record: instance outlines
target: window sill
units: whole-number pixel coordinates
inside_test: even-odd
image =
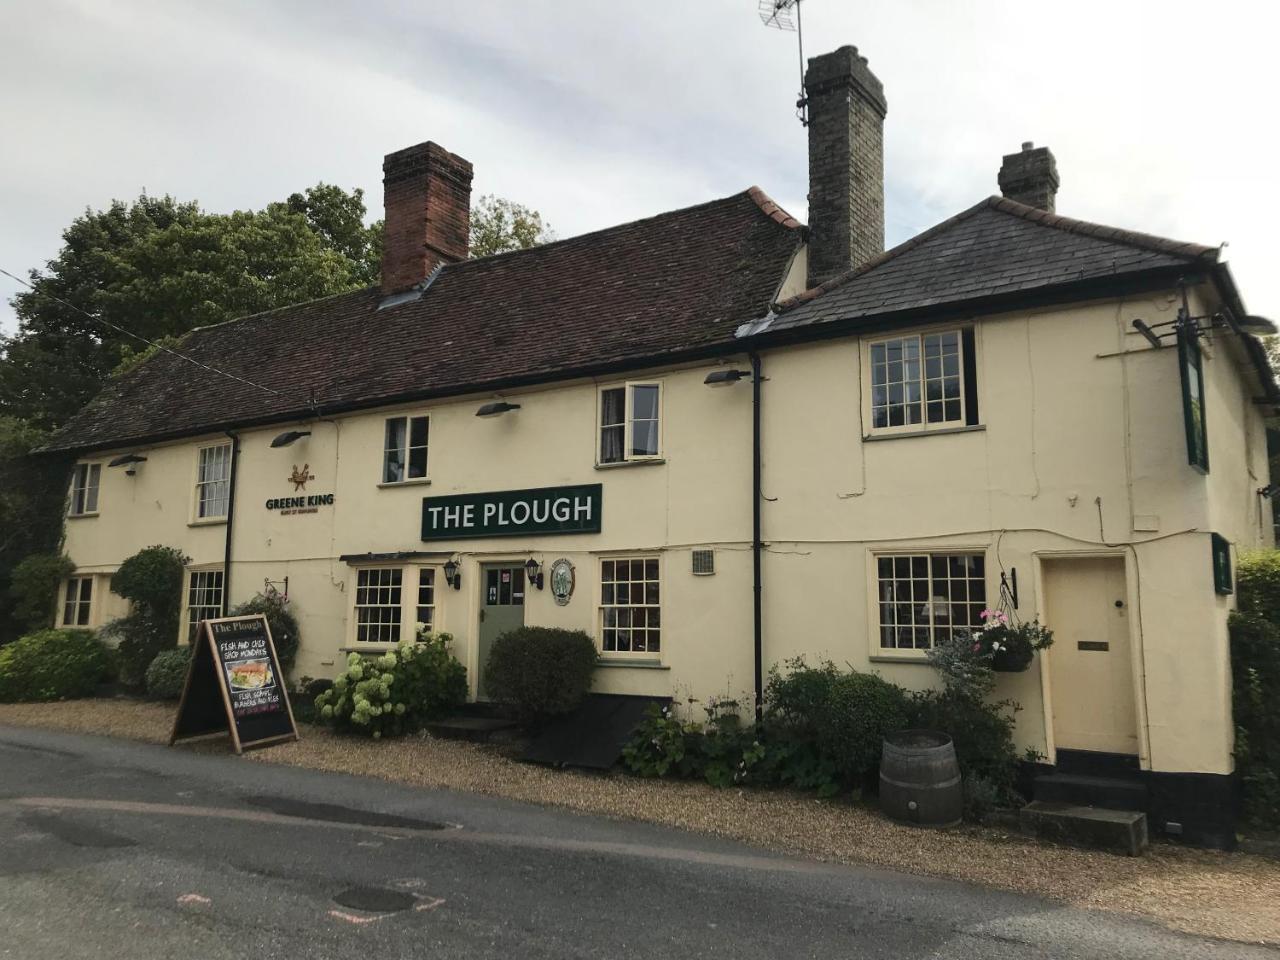
[[[670,666],[654,660],[637,660],[613,658],[598,658],[595,665],[599,668],[629,668],[653,670],[671,670]]]
[[[891,653],[879,652],[871,654],[868,659],[872,662],[895,663],[910,663],[928,665],[929,662],[924,650],[917,653]]]
[[[76,520],[83,519],[95,518],[99,516],[99,512],[95,511],[94,512],[78,513],[70,513],[66,515],[68,519]]]
[[[371,642],[354,646],[343,646],[338,648],[338,651],[345,654],[354,652],[359,653],[382,654],[397,648],[399,641],[392,642]]]
[[[201,518],[188,521],[188,527],[208,526],[225,525],[227,522],[227,517],[223,516],[221,517]]]
[[[430,485],[432,482],[430,478],[423,477],[421,478],[414,478],[398,481],[385,481],[377,484],[377,488],[382,489],[412,486],[417,486]]]
[[[864,434],[863,442],[894,440],[908,438],[982,432],[986,429],[985,424],[978,425],[908,431]]]
[[[667,460],[663,457],[657,457],[655,458],[648,458],[628,460],[608,463],[596,463],[593,467],[597,470],[608,470],[620,468],[648,466],[665,464]]]

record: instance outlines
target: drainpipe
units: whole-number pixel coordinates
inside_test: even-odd
[[[240,436],[231,430],[225,434],[231,439],[232,445],[229,478],[229,487],[225,535],[224,572],[221,611],[223,617],[228,616],[230,591],[230,580],[232,560],[232,538],[234,518],[238,457],[240,452]]]
[[[763,711],[762,600],[762,523],[761,514],[762,492],[761,415],[762,384],[761,359],[757,352],[749,352],[752,376],[752,526],[753,581],[754,680],[755,704],[755,718],[757,723],[762,719]]]

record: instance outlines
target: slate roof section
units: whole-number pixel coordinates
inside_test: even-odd
[[[801,225],[754,187],[730,197],[527,250],[462,262],[442,268],[420,298],[383,309],[375,287],[194,330],[177,349],[195,360],[272,388],[277,396],[197,367],[163,352],[110,384],[51,440],[45,450],[111,449],[253,425],[313,417],[312,399],[324,413],[559,379],[733,345],[735,328],[768,312],[802,236]]]
[[[745,325],[739,336],[798,328],[832,321],[871,318],[1071,284],[1168,268],[1177,269],[1199,264],[1207,268],[1217,263],[1218,249],[1189,244],[1059,216],[1000,197],[991,197],[855,269],[778,305],[777,314],[761,322]]]

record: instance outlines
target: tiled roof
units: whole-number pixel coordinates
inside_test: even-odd
[[[54,437],[46,450],[103,449],[312,415],[312,401],[324,412],[552,379],[676,356],[731,343],[737,326],[768,311],[801,238],[798,223],[756,188],[727,198],[527,250],[444,266],[420,298],[382,309],[377,288],[356,291],[192,331],[177,349],[194,360],[272,388],[276,395],[196,367],[175,356],[161,353],[113,382]]]
[[[1053,214],[1000,197],[991,197],[853,270],[780,304],[774,317],[744,326],[741,335],[795,328],[837,320],[857,320],[1011,294],[1027,293],[1066,284],[1194,264],[1213,265],[1217,259],[1217,249],[1084,222]]]

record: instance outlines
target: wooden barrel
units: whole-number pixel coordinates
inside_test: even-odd
[[[905,730],[890,734],[884,739],[880,772],[880,804],[884,813],[895,820],[925,826],[950,826],[959,823],[962,817],[963,801],[961,779],[952,738],[941,732],[926,730]]]

